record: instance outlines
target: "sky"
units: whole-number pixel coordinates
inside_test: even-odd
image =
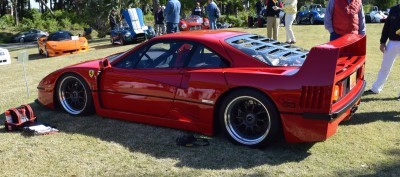
[[[39,9],[39,3],[35,2],[35,0],[30,0],[31,6],[31,8],[35,8]]]

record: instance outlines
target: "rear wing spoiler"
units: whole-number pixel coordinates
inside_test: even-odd
[[[302,79],[306,85],[323,86],[332,85],[336,80],[340,80],[343,76],[343,71],[355,71],[360,65],[364,64],[365,60],[366,50],[366,35],[347,34],[338,39],[325,44],[320,45],[312,48],[309,53],[303,65],[300,69],[296,75],[302,78],[314,78],[312,79]]]
[[[348,34],[334,41],[314,47],[310,51],[305,62],[296,75],[297,78],[302,80],[300,104],[299,106],[308,111],[316,113],[319,112],[323,113],[332,110],[332,108],[340,108],[345,106],[346,101],[341,101],[335,102],[339,99],[347,100],[354,99],[350,96],[346,96],[353,85],[348,89],[349,86],[343,86],[341,87],[347,91],[335,91],[341,83],[347,83],[351,75],[356,77],[356,79],[362,81],[356,86],[357,94],[362,93],[363,87],[365,86],[364,77],[366,46],[366,36],[362,35]],[[332,107],[332,103],[336,103]]]

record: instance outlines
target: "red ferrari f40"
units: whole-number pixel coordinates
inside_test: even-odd
[[[60,107],[71,115],[85,115],[96,113],[101,116],[192,131],[212,136],[217,131],[222,131],[233,143],[256,147],[262,147],[274,141],[282,132],[287,142],[306,142],[323,141],[335,133],[339,123],[350,118],[356,111],[365,87],[364,75],[366,48],[366,36],[352,34],[346,35],[337,40],[313,47],[309,51],[258,35],[232,31],[201,30],[159,36],[125,52],[59,69],[45,77],[38,85],[38,101],[49,108]]]

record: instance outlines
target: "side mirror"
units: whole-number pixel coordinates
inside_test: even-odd
[[[99,61],[99,70],[102,71],[106,69],[107,68],[111,68],[111,66],[108,60],[109,59],[104,58],[106,59],[101,59],[103,60]]]

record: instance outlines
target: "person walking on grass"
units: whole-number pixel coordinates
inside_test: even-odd
[[[166,7],[164,13],[165,18],[166,16],[167,28],[167,33],[175,33],[179,31],[178,25],[180,18],[180,16],[181,4],[179,0],[169,0],[166,5]]]
[[[156,21],[156,35],[158,36],[164,34],[165,28],[164,20],[165,20],[164,16],[164,12],[162,6],[160,6],[159,5],[158,10],[155,15]]]
[[[212,29],[216,30],[217,28],[216,24],[216,20],[218,19],[220,15],[220,11],[218,7],[214,1],[212,0],[208,0],[208,4],[206,8],[207,14],[208,14],[210,29]]]
[[[376,80],[373,84],[370,90],[368,90],[364,93],[369,94],[377,94],[381,92],[388,77],[396,57],[400,55],[400,4],[397,5],[392,7],[391,6],[388,17],[383,27],[380,40],[380,49],[383,54],[383,58],[380,70],[379,69],[378,75]],[[397,94],[397,100],[400,101],[400,93]]]
[[[334,40],[346,34],[365,34],[366,29],[365,26],[365,17],[362,5],[362,0],[329,0],[327,7],[326,6],[326,11],[324,19],[324,25],[326,29],[330,32],[330,41]]]
[[[276,40],[278,40],[278,30],[280,23],[279,13],[281,7],[279,7],[280,2],[277,0],[266,0],[266,10],[265,14],[267,18],[267,37]]]
[[[282,10],[283,9],[285,13],[285,21],[286,39],[286,43],[291,44],[295,44],[296,42],[296,41],[293,30],[292,29],[292,25],[295,19],[296,19],[297,7],[297,0],[285,0],[284,3]]]
[[[198,3],[197,1],[196,6],[192,11],[192,15],[196,15],[202,17],[203,13],[202,15],[202,9],[199,2]]]

